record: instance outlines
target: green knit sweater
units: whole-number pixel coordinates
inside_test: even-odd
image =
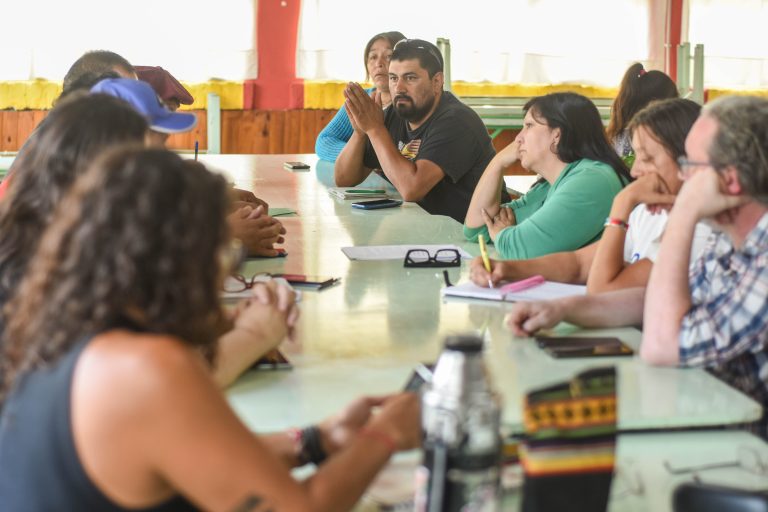
[[[574,250],[598,240],[602,234],[604,222],[609,213],[615,195],[623,188],[624,184],[608,164],[588,159],[583,159],[568,164],[552,186],[546,182],[539,183],[523,196],[505,205],[515,210],[516,224],[498,233],[495,243],[497,251],[503,259],[528,259],[551,253]],[[472,228],[464,225],[464,233],[467,240],[476,241],[480,233],[489,238],[487,226]]]

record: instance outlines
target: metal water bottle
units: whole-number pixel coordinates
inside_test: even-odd
[[[502,450],[499,430],[500,416],[499,397],[491,389],[482,354],[482,339],[475,336],[451,336],[446,339],[444,349],[438,360],[432,380],[422,397],[422,425],[424,432],[424,457],[422,465],[417,471],[417,492],[414,509],[421,512],[489,512],[499,510],[499,498],[500,463]]]

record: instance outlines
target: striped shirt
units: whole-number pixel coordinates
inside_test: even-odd
[[[692,301],[692,307],[683,318],[680,333],[680,366],[705,366],[721,379],[752,397],[764,405],[768,405],[768,279],[768,213],[766,213],[748,235],[742,247],[736,250],[728,236],[721,233],[712,235],[708,246],[692,269],[689,278]]]

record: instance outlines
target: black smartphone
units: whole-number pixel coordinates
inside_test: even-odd
[[[617,338],[613,337],[536,337],[536,341],[539,347],[555,358],[605,357],[630,356],[634,354],[633,349]]]
[[[283,166],[287,169],[292,170],[307,170],[311,167],[307,164],[302,162],[294,161],[287,161],[289,162],[284,162]]]
[[[293,369],[292,365],[282,352],[277,349],[273,349],[264,355],[251,366],[252,369],[259,370],[272,370]]]
[[[363,201],[351,203],[352,207],[360,209],[376,209],[389,208],[396,207],[402,205],[402,200],[386,199],[379,199],[377,200]]]
[[[321,290],[331,286],[340,281],[340,278],[336,278],[325,276],[321,276],[298,274],[276,274],[272,277],[282,277],[290,284],[295,287],[312,289],[315,290]]]
[[[428,383],[431,382],[435,365],[433,364],[427,364],[421,363],[415,367],[403,389],[404,391],[413,392],[420,392],[423,386]]]

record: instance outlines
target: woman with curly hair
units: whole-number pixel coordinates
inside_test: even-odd
[[[0,308],[14,295],[34,253],[44,230],[56,217],[56,209],[61,199],[69,190],[74,182],[102,151],[113,146],[126,143],[143,144],[147,140],[148,122],[128,104],[117,98],[101,94],[75,93],[60,102],[37,128],[35,134],[18,155],[14,180],[0,204],[0,278]],[[220,357],[214,369],[214,376],[221,385],[229,384],[263,354],[275,342],[260,335],[247,336],[241,331],[224,328],[220,343]],[[257,300],[235,311],[235,317],[227,324],[235,323],[252,315],[259,317],[264,314]],[[0,333],[7,319],[3,314],[0,318]],[[296,311],[287,318],[291,326],[296,318]],[[167,198],[175,197],[172,191]],[[164,217],[158,217],[157,221],[162,222]]]
[[[218,300],[229,246],[227,182],[198,164],[161,149],[128,148],[117,149],[99,158],[77,182],[55,213],[14,299],[7,306],[8,316],[3,410],[0,419],[0,467],[11,470],[0,472],[0,502],[11,510],[319,510],[348,510],[396,450],[415,447],[421,435],[417,399],[413,394],[356,401],[350,409],[310,430],[313,443],[291,432],[257,437],[236,417],[207,371],[216,357],[216,336],[225,317]],[[270,306],[269,314],[235,327],[249,332],[269,332],[268,339],[279,340],[285,335],[294,294],[273,282],[256,284],[258,297]],[[288,468],[310,461],[320,464],[316,474],[300,484],[292,478]],[[370,415],[373,405],[382,405],[378,414]],[[278,302],[285,301],[288,307],[281,311]]]

